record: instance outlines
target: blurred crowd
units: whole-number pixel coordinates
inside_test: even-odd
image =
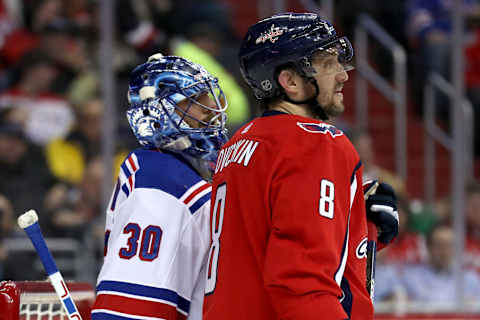
[[[114,168],[106,168],[101,158],[101,140],[104,117],[113,116],[105,113],[99,73],[100,0],[0,0],[0,279],[24,280],[29,278],[31,265],[16,254],[9,253],[2,240],[24,237],[14,222],[17,216],[31,208],[37,209],[44,234],[50,238],[72,238],[84,243],[87,232],[102,244],[103,234],[103,216],[102,180],[106,170],[112,170],[114,176],[120,162],[136,144],[123,115],[127,104],[126,91],[129,71],[155,52],[179,55],[201,64],[218,77],[229,101],[228,126],[231,132],[257,114],[255,104],[240,78],[236,57],[243,24],[237,20],[239,2],[223,0],[114,0],[115,41],[112,59],[115,75],[118,127],[116,131]],[[452,216],[456,213],[447,196],[429,207],[417,199],[412,200],[403,180],[376,163],[375,146],[369,132],[344,125],[363,162],[365,179],[378,179],[392,185],[398,193],[401,231],[394,244],[379,254],[379,265],[377,269],[377,301],[386,301],[402,296],[416,301],[451,301],[454,292],[452,268],[453,258]],[[409,84],[413,99],[421,115],[421,89],[428,72],[435,71],[448,79],[452,24],[450,15],[453,1],[431,0],[391,1],[339,0],[335,7],[335,25],[352,39],[356,16],[362,12],[371,14],[409,53],[409,71],[413,76]],[[466,299],[480,299],[480,183],[473,181],[466,186],[466,224],[467,228],[465,272]],[[469,43],[466,52],[467,71],[465,78],[468,96],[474,105],[476,123],[480,123],[480,64],[479,1],[464,0]],[[378,47],[373,53],[379,72],[389,76],[391,63]],[[447,99],[439,94],[439,118],[448,119]],[[476,136],[476,151],[480,153],[480,137]],[[103,249],[99,244],[96,248],[99,258]],[[250,14],[256,16],[254,5]],[[295,6],[288,9],[305,10]]]
[[[115,0],[113,17],[115,34],[112,60],[116,90],[115,115],[106,114],[100,79],[100,0],[0,0],[0,198],[1,228],[0,239],[25,237],[15,224],[16,217],[32,207],[39,213],[42,230],[46,237],[75,239],[81,243],[93,235],[103,245],[104,222],[102,212],[104,205],[102,185],[106,168],[101,158],[103,117],[115,117],[118,121],[115,136],[113,177],[128,151],[138,147],[124,116],[127,105],[126,91],[129,72],[153,53],[180,55],[203,65],[219,78],[230,105],[228,126],[232,131],[251,117],[250,102],[238,80],[239,76],[236,66],[236,54],[238,41],[233,32],[228,4],[217,1],[182,1],[160,0]],[[0,279],[30,279],[39,276],[29,270],[28,258],[18,253],[10,254],[5,245],[0,245]]]
[[[350,137],[360,155],[364,168],[364,180],[377,179],[388,183],[396,189],[398,204],[398,211],[400,219],[399,234],[393,243],[378,253],[377,258],[375,296],[376,302],[392,302],[394,306],[401,302],[413,302],[418,303],[427,302],[438,307],[452,310],[455,306],[454,243],[453,216],[458,212],[451,205],[450,197],[439,198],[433,205],[428,205],[417,199],[412,200],[402,180],[392,172],[376,164],[373,140],[368,132],[361,130],[350,130]],[[480,296],[480,185],[478,181],[472,180],[465,187],[466,198],[465,207],[465,218],[466,234],[463,269],[464,289],[465,302],[474,308]]]
[[[393,306],[406,301],[433,304],[441,308],[453,308],[455,303],[454,247],[453,216],[459,212],[452,205],[448,195],[438,199],[432,204],[426,204],[420,199],[411,199],[403,181],[393,173],[377,165],[375,159],[374,141],[370,134],[361,130],[351,130],[351,140],[355,145],[364,165],[364,179],[378,179],[389,183],[397,190],[400,221],[400,233],[394,243],[379,253],[377,263],[375,298],[377,302],[393,302]],[[352,5],[358,10],[345,10],[353,3],[341,0],[339,17],[344,23],[346,32],[352,34],[358,12],[369,13],[396,40],[406,49],[408,58],[409,87],[410,99],[418,116],[423,116],[423,91],[428,76],[434,71],[448,81],[453,81],[451,69],[453,20],[452,15],[456,1],[438,0],[410,0],[387,2],[356,0]],[[464,299],[466,304],[474,307],[480,297],[480,183],[472,177],[468,177],[472,179],[465,185],[465,221],[466,233],[464,257],[462,264],[463,274]],[[464,51],[466,96],[472,104],[474,116],[474,148],[477,161],[480,154],[480,131],[477,127],[480,123],[480,0],[464,0],[459,3],[465,19],[464,29],[466,42]],[[388,78],[392,73],[392,62],[384,50],[373,44],[372,62],[377,66],[379,72]],[[449,127],[450,112],[449,108],[450,102],[449,97],[440,92],[436,92],[436,106],[438,121]]]

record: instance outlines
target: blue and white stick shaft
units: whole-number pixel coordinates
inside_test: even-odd
[[[63,278],[56,265],[43,237],[38,221],[38,217],[35,210],[29,210],[18,218],[17,222],[20,227],[25,230],[36,250],[48,275],[49,279],[62,303],[63,306],[67,313],[69,320],[82,320]]]

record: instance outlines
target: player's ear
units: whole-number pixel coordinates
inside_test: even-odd
[[[292,70],[286,69],[280,71],[278,75],[278,82],[283,89],[286,94],[290,96],[292,94],[297,94],[298,92],[301,79],[297,73]]]

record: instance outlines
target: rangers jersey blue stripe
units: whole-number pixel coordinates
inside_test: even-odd
[[[104,291],[114,292],[157,299],[167,301],[177,305],[177,308],[184,312],[184,313],[188,314],[190,307],[190,301],[180,296],[174,291],[167,289],[148,286],[124,282],[116,281],[101,281],[97,288],[97,295]]]

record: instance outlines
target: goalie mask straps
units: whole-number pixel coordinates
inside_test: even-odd
[[[283,96],[284,100],[297,105],[306,104],[310,107],[314,115],[318,117],[319,119],[324,121],[328,120],[328,117],[321,105],[318,103],[317,98],[319,94],[319,88],[317,83],[315,79],[311,77],[306,77],[306,80],[310,82],[314,86],[315,90],[315,92],[313,96],[304,100],[298,101],[292,100],[288,95],[284,93]]]

